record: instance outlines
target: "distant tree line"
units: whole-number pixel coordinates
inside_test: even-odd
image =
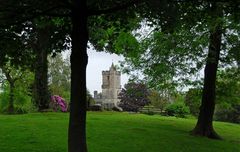
[[[120,102],[119,106],[125,111],[134,112],[140,112],[148,114],[158,114],[168,116],[184,117],[193,116],[198,117],[200,109],[202,89],[200,88],[191,88],[186,92],[177,92],[179,91],[171,92],[163,92],[155,90],[148,88],[146,84],[139,82],[129,82],[121,91],[119,95]],[[240,102],[239,90],[240,86],[240,79],[236,77],[232,77],[237,74],[237,69],[227,69],[219,73],[217,84],[216,109],[214,115],[214,120],[231,122],[236,123],[240,123],[240,108],[239,110]]]

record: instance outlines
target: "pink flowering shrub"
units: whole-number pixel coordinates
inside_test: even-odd
[[[68,107],[66,101],[61,97],[57,95],[53,95],[52,97],[51,95],[51,107],[52,107],[54,111],[56,111],[60,108],[61,111],[63,112],[67,112]]]

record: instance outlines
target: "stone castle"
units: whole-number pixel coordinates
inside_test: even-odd
[[[94,91],[94,99],[96,102],[96,104],[101,104],[104,109],[110,109],[114,107],[115,106],[117,107],[119,103],[118,94],[120,93],[121,89],[121,74],[120,72],[116,70],[116,68],[112,62],[112,64],[109,70],[110,71],[102,71],[102,93],[98,93],[97,91]]]

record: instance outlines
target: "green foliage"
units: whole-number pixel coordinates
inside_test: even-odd
[[[151,105],[152,105],[156,108],[160,109],[161,113],[162,112],[169,102],[168,98],[162,94],[162,96],[159,92],[155,91],[151,91],[149,96],[148,97],[150,101]]]
[[[239,103],[237,104],[232,105],[228,103],[224,102],[223,103],[216,105],[215,116],[214,114],[214,119],[219,121],[223,121],[235,123],[240,123],[240,105]]]
[[[173,97],[172,101],[180,103],[184,103],[184,94],[180,92],[176,92],[173,96],[172,94],[172,99]]]
[[[90,42],[94,47],[97,51],[105,51],[113,53],[121,54],[125,54],[129,53],[131,54],[136,50],[138,49],[138,42],[132,32],[135,29],[139,27],[140,19],[134,11],[130,10],[127,10],[124,12],[119,11],[118,13],[101,15],[97,16],[93,16],[89,17],[89,36],[90,34],[89,40]]]
[[[8,61],[8,64],[5,64],[2,68],[0,75],[2,79],[1,80],[3,84],[1,90],[2,88],[2,92],[0,94],[0,111],[4,113],[8,113],[8,108],[10,104],[10,98],[11,94],[13,95],[13,99],[14,113],[25,113],[33,110],[32,104],[31,101],[31,87],[34,78],[33,73],[28,70],[24,70],[20,67],[15,66],[11,65]],[[11,84],[12,82],[12,88],[10,88]],[[14,92],[9,92],[12,90]]]
[[[118,37],[115,43],[114,42],[114,47],[117,54],[128,54],[128,56],[135,56],[136,54],[136,52],[134,51],[138,50],[139,45],[137,40],[136,39],[133,35],[129,33],[121,32]]]
[[[201,104],[201,100],[202,90],[200,89],[195,88],[193,89],[189,89],[189,90],[186,94],[184,102],[189,108],[190,109],[190,113],[195,116],[198,116],[199,112],[199,109]]]
[[[24,88],[19,86],[14,89],[14,113],[17,114],[27,113],[32,111],[34,110],[33,105],[31,101],[31,96],[29,96],[27,91],[26,88]],[[9,97],[9,87],[7,86],[3,89],[5,90],[1,93],[0,94],[0,112],[3,113],[8,113]]]
[[[215,110],[214,119],[221,121],[238,122],[238,112],[237,108],[240,103],[240,95],[239,97],[240,92],[240,88],[239,69],[237,68],[227,68],[224,70],[220,70],[218,73],[216,87],[216,106]],[[200,104],[201,104],[201,98],[202,90],[197,88],[194,88],[189,90],[186,94],[184,103],[190,108],[191,115],[198,116]]]
[[[70,74],[71,74],[69,57],[68,55],[66,59],[63,58],[62,54],[57,54],[56,56],[52,58],[51,56],[49,59],[49,64],[48,68],[49,72],[49,87],[52,95],[59,95],[69,102],[70,100]]]
[[[5,91],[3,92],[1,92],[0,95],[0,111],[2,112],[6,111],[8,105],[9,97],[9,92]]]
[[[216,120],[232,122],[236,123],[240,123],[239,113],[240,97],[240,83],[239,68],[227,68],[227,69],[219,71],[217,84],[216,95],[217,93],[216,101],[217,103],[215,113],[215,118]]]
[[[233,68],[227,68],[224,70],[220,70],[218,74],[218,78],[216,86],[217,86],[216,91],[217,97],[216,99],[217,103],[227,102],[228,103],[232,104],[236,103],[240,103],[240,69],[232,67]]]
[[[165,110],[166,114],[170,116],[174,116],[183,118],[187,116],[186,115],[190,114],[190,112],[189,107],[188,107],[183,103],[177,102],[175,102],[167,106]]]
[[[170,88],[174,88],[177,86],[181,87],[185,85],[194,85],[198,84],[199,78],[194,78],[192,77],[198,75],[199,70],[202,69],[205,62],[204,59],[206,56],[206,52],[204,52],[204,48],[206,48],[208,39],[206,34],[201,35],[197,35],[195,30],[179,29],[179,31],[169,34],[159,31],[153,31],[143,40],[139,43],[141,44],[140,49],[145,50],[136,52],[134,57],[128,56],[126,55],[127,58],[125,63],[123,64],[123,68],[129,70],[131,75],[134,75],[136,70],[141,72],[145,78],[149,86],[157,89]]]
[[[141,84],[143,83],[138,83],[130,82],[125,85],[125,89],[124,87],[119,94],[120,103],[119,106],[125,111],[130,111],[137,112],[146,105],[150,103],[149,99],[148,98],[149,92],[146,86],[147,85]]]

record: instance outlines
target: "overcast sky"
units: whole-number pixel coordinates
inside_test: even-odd
[[[116,65],[116,64],[120,65],[119,64],[120,59],[121,61],[125,59],[124,58],[115,54],[111,54],[103,52],[96,52],[95,50],[89,49],[88,51],[89,61],[88,59],[87,74],[87,87],[92,95],[93,93],[93,91],[96,90],[99,92],[101,92],[102,79],[102,71],[105,70],[109,70],[110,66],[111,66],[112,62]],[[122,74],[121,79],[121,83],[122,87],[126,84],[128,80],[128,76],[126,74]]]

